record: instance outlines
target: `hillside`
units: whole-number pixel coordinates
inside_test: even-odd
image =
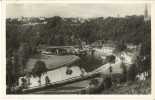
[[[151,79],[147,79],[144,81],[138,81],[131,83],[133,82],[128,82],[124,84],[118,84],[114,83],[111,88],[103,91],[102,94],[151,94]]]
[[[69,21],[64,21],[62,17],[57,16],[53,17],[47,19],[47,24],[28,25],[26,26],[18,25],[16,26],[7,24],[6,29],[6,36],[7,48],[15,48],[15,49],[19,47],[19,43],[28,43],[32,46],[35,46],[39,44],[55,45],[59,46],[64,45],[75,45],[80,44],[83,42],[87,42],[85,43],[90,44],[96,41],[101,40],[105,40],[120,41],[124,43],[131,43],[137,45],[141,44],[141,53],[142,55],[146,55],[150,54],[151,46],[151,22],[149,21],[145,22],[143,16],[138,16],[132,15],[134,16],[128,16],[121,18],[110,17],[106,18],[100,17],[87,20],[82,23],[77,22],[77,23]]]

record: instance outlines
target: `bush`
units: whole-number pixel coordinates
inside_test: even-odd
[[[120,73],[115,73],[117,74],[112,74],[112,82],[114,83],[118,83],[116,84],[120,83],[121,75]]]
[[[126,82],[127,78],[127,67],[123,62],[121,65],[122,70],[122,74],[121,77],[120,82]]]
[[[127,80],[130,81],[135,81],[136,73],[136,66],[137,65],[133,64],[129,67],[129,69],[127,73]]]
[[[112,81],[110,76],[106,76],[104,79],[104,88],[106,89],[111,88],[112,85]]]

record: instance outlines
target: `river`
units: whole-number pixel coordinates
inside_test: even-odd
[[[55,82],[63,80],[74,77],[79,76],[83,73],[85,74],[91,72],[92,72],[96,69],[100,67],[102,64],[103,66],[103,60],[101,59],[101,55],[97,53],[94,53],[94,55],[90,55],[83,57],[81,57],[81,59],[71,65],[62,67],[58,69],[52,70],[47,72],[47,74],[42,75],[41,79],[41,83],[40,86],[41,85],[45,84],[45,80],[46,76],[48,76],[50,80],[51,84],[53,82]],[[38,83],[39,78],[37,77],[35,78],[31,76],[30,79],[30,85],[27,87],[30,87],[39,86],[39,81]],[[19,81],[20,86],[22,83],[21,79],[24,77],[21,77],[20,76]],[[66,71],[69,70],[72,72],[70,74],[66,74]],[[24,76],[25,79],[27,80],[28,79]]]

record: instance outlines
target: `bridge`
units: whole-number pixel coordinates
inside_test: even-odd
[[[93,78],[98,77],[101,75],[101,71],[98,71],[93,73],[87,74],[83,74],[82,76],[78,76],[63,80],[51,83],[48,85],[42,84],[44,85],[38,86],[30,87],[27,89],[23,89],[22,93],[25,94],[31,93],[43,90],[57,87],[69,84],[82,81],[84,80]]]

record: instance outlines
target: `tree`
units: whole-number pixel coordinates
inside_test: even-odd
[[[16,80],[16,84],[18,85],[19,83],[18,82],[20,70],[19,69],[20,67],[19,62],[19,58],[17,53],[15,51],[13,61],[13,68],[12,73]]]
[[[19,61],[17,53],[15,51],[14,56],[12,61],[11,57],[10,55],[7,59],[6,66],[6,81],[7,89],[6,90],[7,94],[10,93],[8,94],[13,94],[18,92],[20,91],[14,91],[13,92],[12,87],[17,86],[19,86],[18,80],[19,78],[19,71],[20,73],[19,69],[20,65],[19,67]]]
[[[22,79],[21,77],[22,84],[21,85],[23,89],[26,88],[27,88],[27,80],[23,77]]]
[[[29,48],[27,44],[22,44],[19,49],[18,51],[19,59],[21,65],[24,72],[24,69],[26,69],[26,63],[28,62],[29,56]]]
[[[111,74],[112,72],[112,68],[111,63],[115,63],[115,61],[116,57],[112,55],[108,56],[106,56],[106,58],[110,65],[109,70]]]
[[[149,71],[151,71],[151,55],[146,55],[148,56],[144,56],[140,58],[139,58],[136,64],[137,64],[137,73],[141,73],[146,72],[148,74]]]
[[[141,62],[143,64],[141,66],[144,68],[141,70],[146,71],[151,70],[151,57],[152,56],[148,55],[144,57],[146,58]]]
[[[104,79],[104,88],[105,90],[109,88],[111,88],[112,84],[112,81],[110,76],[106,76]]]
[[[32,76],[35,77],[39,77],[39,82],[38,80],[40,86],[41,84],[41,76],[45,74],[46,72],[47,74],[47,70],[46,65],[43,61],[38,61],[34,64],[34,68],[32,70]]]
[[[46,76],[45,79],[45,83],[46,85],[50,84],[50,80],[48,76]]]
[[[32,84],[30,82],[31,73],[29,71],[26,75],[26,77],[28,81],[28,85]]]
[[[73,71],[71,71],[73,70],[67,67],[66,71],[66,75],[71,75]]]
[[[15,79],[12,74],[13,66],[12,62],[11,57],[9,57],[6,62],[6,82],[8,87],[12,85],[15,81]]]
[[[100,82],[96,79],[91,79],[90,83],[88,84],[94,87],[96,87],[99,83]]]
[[[37,49],[34,45],[34,47],[32,47],[32,54],[37,54]]]
[[[121,82],[126,82],[127,72],[127,66],[122,62],[120,66],[121,70],[122,69]]]
[[[130,81],[135,81],[136,73],[136,64],[131,64],[128,70],[127,75],[127,80]]]
[[[116,44],[116,49],[118,52],[122,52],[123,51],[126,49],[127,49],[127,47],[124,43],[120,42],[119,42],[117,43]]]

